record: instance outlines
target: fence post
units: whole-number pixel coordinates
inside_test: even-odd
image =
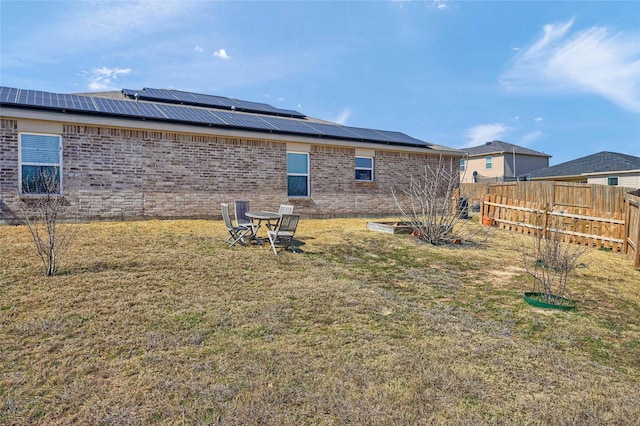
[[[635,268],[639,268],[640,266],[640,223],[638,223],[637,229],[638,227],[638,229],[636,234],[634,243],[635,243],[634,267]],[[640,205],[639,203],[637,210],[637,213],[639,217],[640,215]],[[640,222],[640,217],[639,218],[638,222]]]
[[[623,232],[623,242],[622,253],[627,254],[629,249],[628,245],[628,241],[630,230],[631,210],[630,201],[624,196],[624,213],[623,217],[625,218],[625,222]]]
[[[486,217],[488,217],[489,213],[489,206],[485,203],[490,201],[491,194],[485,194],[482,201],[481,210],[482,214],[481,215],[481,222]]]

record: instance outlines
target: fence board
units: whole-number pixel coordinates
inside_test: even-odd
[[[625,206],[627,210],[626,219],[627,217],[627,222],[625,225],[625,236],[623,245],[627,254],[632,260],[635,268],[640,268],[640,196],[629,194],[625,194]]]

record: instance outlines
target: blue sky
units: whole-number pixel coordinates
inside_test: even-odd
[[[552,154],[551,165],[605,150],[640,156],[640,1],[374,1],[280,1],[276,2],[142,1],[0,1],[0,86],[69,93],[153,87],[207,93],[266,103],[346,125],[400,131],[423,140],[455,148],[474,146],[496,139]]]

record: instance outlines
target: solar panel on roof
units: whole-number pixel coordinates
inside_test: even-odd
[[[142,100],[151,100],[210,107],[226,109],[230,109],[234,108],[239,111],[252,112],[257,112],[267,114],[303,118],[304,114],[291,110],[277,108],[265,103],[260,103],[228,98],[219,96],[164,89],[144,88],[140,90],[123,89],[122,93],[131,98],[137,97]]]
[[[268,123],[276,130],[284,132],[298,133],[309,134],[313,133],[313,128],[309,127],[306,123],[300,120],[287,119],[283,118],[268,116],[270,117],[262,117]]]
[[[357,138],[358,136],[354,133],[349,130],[350,128],[345,126],[325,124],[323,123],[309,123],[309,126],[315,129],[323,134],[323,135],[328,136],[338,137],[345,138]]]
[[[65,97],[65,103],[67,106],[67,108],[85,111],[97,111],[97,110],[91,98],[87,96],[64,95]]]
[[[188,93],[183,96],[182,99],[187,100],[192,98],[192,102],[205,106],[210,106],[231,107],[232,105],[228,102],[226,102],[227,99],[221,97]]]
[[[96,112],[96,110],[90,98],[85,96],[79,96],[38,91],[28,90],[11,89],[8,93],[12,98],[9,102],[23,105],[44,107],[49,108]]]
[[[356,137],[360,139],[386,141],[387,139],[380,133],[375,130],[371,129],[355,127],[347,127],[348,130],[356,135]]]
[[[215,110],[192,106],[165,103],[138,102],[80,95],[73,95],[0,87],[0,100],[1,104],[87,112],[133,118],[146,118],[159,120],[237,128],[241,129],[338,138],[391,143],[418,146],[428,146],[431,145],[400,132],[352,127],[326,123],[316,123],[301,119],[279,117],[272,115],[258,115],[222,110]],[[128,89],[122,92],[129,97],[133,96],[136,92]],[[158,89],[153,89],[161,93],[151,92],[158,95],[169,95]],[[189,95],[197,95],[186,92],[168,91],[174,93],[181,93]],[[252,108],[257,108],[260,103],[250,103]],[[211,95],[201,95],[210,100]],[[235,101],[228,98],[220,98],[229,101]]]
[[[201,123],[217,125],[223,125],[225,123],[212,113],[207,110],[195,108],[188,108],[180,106],[163,104],[158,104],[154,106],[168,119],[196,123]]]
[[[5,87],[0,87],[0,102],[13,103],[15,103],[17,97],[18,89]]]
[[[433,145],[428,143],[412,137],[400,132],[383,130],[375,130],[388,138],[388,140],[396,142],[404,142],[409,144],[413,144],[427,146]]]
[[[247,114],[222,111],[218,111],[214,114],[223,120],[222,121],[229,126],[243,128],[248,128],[262,130],[277,130],[265,120],[258,116]]]
[[[153,118],[166,119],[166,117],[152,104],[139,103],[105,98],[96,97],[93,100],[97,108],[98,112],[124,116],[144,117]]]
[[[19,90],[18,94],[17,95],[17,103],[21,104],[34,105],[35,97],[32,92],[33,91],[27,90]]]

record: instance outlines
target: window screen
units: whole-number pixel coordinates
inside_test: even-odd
[[[289,152],[287,155],[287,169],[288,191],[288,197],[308,197],[310,193],[309,188],[309,154],[305,153],[299,153]]]
[[[32,194],[61,193],[61,137],[53,135],[29,134],[20,134],[20,191],[24,194]]]

